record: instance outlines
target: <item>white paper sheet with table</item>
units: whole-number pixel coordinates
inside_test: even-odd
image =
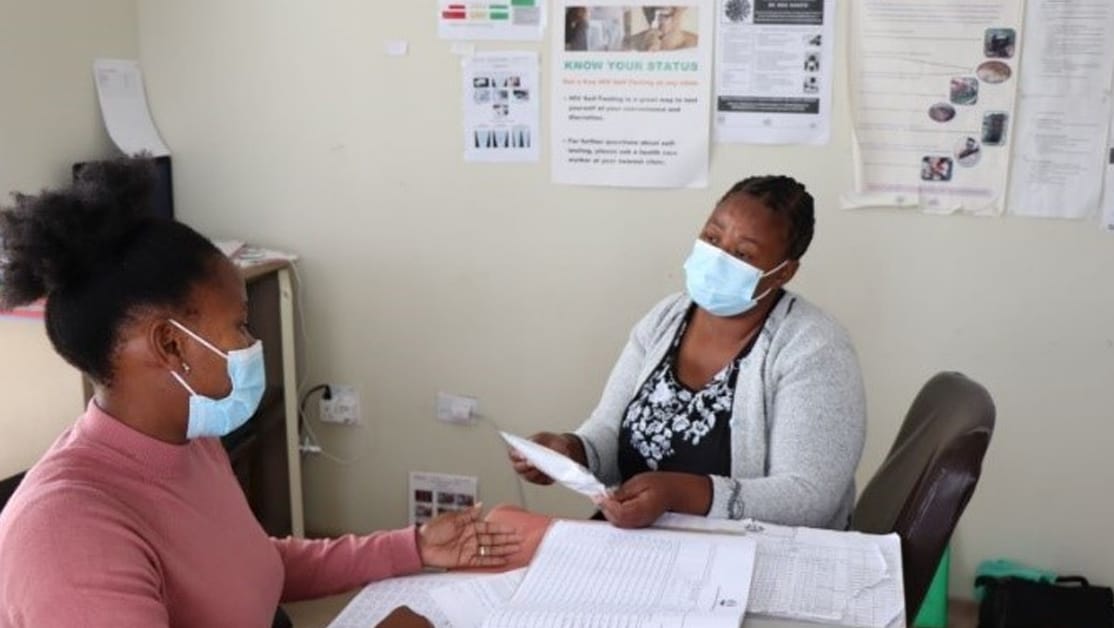
[[[526,628],[551,625],[555,621],[573,622],[576,626],[639,627],[680,626],[691,628],[737,628],[747,607],[757,543],[749,537],[656,530],[620,530],[603,523],[558,521],[550,528],[529,569],[493,575],[461,573],[427,574],[391,579],[367,585],[328,628],[366,628],[382,620],[392,610],[404,604],[427,618],[436,626],[454,628]]]
[[[696,626],[735,628],[740,624],[746,606],[755,554],[755,542],[748,537],[655,530],[621,530],[604,523],[559,521],[550,528],[513,600],[484,623],[485,628],[526,628],[559,625],[623,627]]]
[[[370,584],[360,592],[327,628],[368,628],[377,624],[394,609],[404,605],[428,619],[439,628],[478,628],[483,618],[510,600],[526,570],[522,569],[500,574],[479,574],[458,572],[416,575],[390,579]]]
[[[897,535],[867,535],[858,533],[779,526],[750,521],[719,520],[668,513],[655,523],[654,527],[740,534],[757,541],[757,556],[747,613],[871,628],[904,626],[904,594],[901,567],[900,541]]]

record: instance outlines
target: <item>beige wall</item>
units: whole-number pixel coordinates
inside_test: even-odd
[[[870,404],[870,434],[860,476],[866,479],[883,456],[917,387],[934,371],[957,368],[984,383],[998,402],[999,423],[979,489],[955,539],[955,592],[968,593],[973,565],[986,556],[1008,556],[1114,583],[1114,503],[1106,497],[1113,475],[1114,353],[1114,241],[1093,223],[931,216],[893,211],[840,211],[837,198],[850,186],[848,106],[838,93],[834,142],[823,148],[715,147],[710,189],[677,191],[587,189],[550,185],[547,164],[498,166],[461,163],[459,62],[437,38],[429,2],[395,3],[387,13],[378,3],[350,0],[294,1],[142,0],[139,4],[140,50],[159,127],[174,151],[179,214],[215,237],[239,237],[300,253],[308,334],[306,380],[357,384],[363,398],[363,428],[318,428],[332,453],[357,460],[344,466],[313,457],[306,465],[307,518],[310,529],[335,531],[399,525],[404,521],[406,472],[413,469],[477,474],[487,503],[514,500],[514,481],[490,427],[457,428],[433,421],[434,394],[440,389],[478,395],[483,413],[509,430],[570,429],[589,412],[632,323],[663,294],[681,287],[680,264],[715,197],[734,180],[751,173],[786,172],[806,180],[820,202],[817,237],[795,286],[846,323],[861,353]],[[589,509],[559,489],[527,491],[530,507],[577,515]],[[385,57],[383,42],[409,39],[408,57]]]
[[[92,59],[99,57],[133,57],[137,55],[136,6],[135,0],[0,0],[0,85],[5,86],[0,101],[0,193],[6,206],[12,191],[31,192],[66,181],[72,162],[111,155],[111,144],[100,121],[91,72]],[[0,418],[0,478],[33,464],[60,431],[82,411],[82,389],[79,374],[55,355],[39,322],[0,319],[0,397],[4,400]]]

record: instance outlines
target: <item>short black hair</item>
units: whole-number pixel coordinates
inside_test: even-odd
[[[720,198],[720,204],[737,194],[746,194],[760,201],[773,212],[786,218],[789,228],[787,258],[798,261],[807,251],[814,234],[814,200],[803,184],[791,177],[783,175],[766,175],[750,177],[736,183]]]
[[[145,308],[166,308],[179,311],[187,310],[191,290],[211,273],[221,252],[207,239],[186,225],[152,215],[155,172],[151,159],[129,158],[87,164],[71,186],[34,195],[14,194],[14,206],[0,209],[0,306],[20,306],[46,296],[45,320],[47,333],[57,353],[96,382],[111,382],[113,357],[122,325]]]

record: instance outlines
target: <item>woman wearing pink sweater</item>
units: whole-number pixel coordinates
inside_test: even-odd
[[[518,547],[518,537],[509,527],[480,521],[477,509],[437,518],[422,527],[328,540],[269,539],[252,515],[218,439],[245,423],[256,410],[265,385],[261,346],[246,328],[246,293],[238,270],[206,239],[183,224],[150,217],[151,176],[145,162],[134,159],[88,168],[73,188],[16,198],[16,206],[0,213],[0,299],[8,307],[47,296],[46,327],[55,350],[93,382],[95,393],[84,415],[65,431],[31,471],[0,516],[0,627],[267,627],[279,603],[339,593],[379,579],[420,571],[421,567],[500,566]],[[428,625],[405,610],[394,613],[383,625]]]

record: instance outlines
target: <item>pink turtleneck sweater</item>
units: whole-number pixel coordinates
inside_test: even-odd
[[[413,528],[358,537],[349,535],[335,540],[269,539],[251,513],[219,440],[199,438],[184,445],[166,444],[135,431],[100,410],[91,401],[85,414],[56,441],[40,462],[35,465],[0,516],[0,628],[68,626],[129,628],[174,627],[269,627],[278,603],[333,594],[380,579],[419,571],[421,565]]]

